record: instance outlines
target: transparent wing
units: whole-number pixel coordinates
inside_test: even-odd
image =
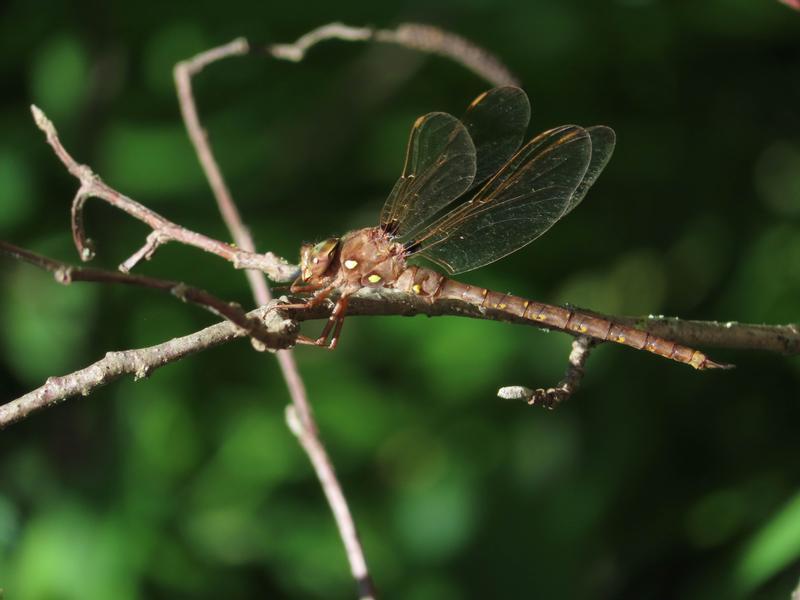
[[[574,125],[566,125],[542,133],[527,144],[493,177],[484,185],[472,199],[445,214],[419,235],[413,243],[407,244],[410,254],[418,254],[438,264],[452,274],[468,271],[502,258],[534,240],[546,231],[570,209],[570,202],[586,176],[592,157],[592,139],[589,131]]]
[[[413,125],[409,140],[403,172],[388,197],[381,214],[380,223],[385,230],[400,238],[412,233],[471,186],[476,173],[476,154],[474,145],[466,128],[460,120],[446,113],[437,112],[421,116]]]
[[[522,89],[512,86],[504,86],[491,89],[477,97],[470,105],[461,120],[464,124],[475,146],[477,162],[473,186],[483,182],[497,172],[514,154],[521,146],[529,123],[531,111],[528,97]]]
[[[590,188],[602,172],[612,156],[615,145],[616,138],[615,133],[612,129],[606,126],[594,126],[586,129],[591,139],[592,147],[592,152],[590,162],[585,175],[578,187],[572,196],[564,214],[571,212],[583,199]]]

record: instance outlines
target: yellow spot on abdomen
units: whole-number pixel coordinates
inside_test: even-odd
[[[372,274],[367,277],[367,280],[371,283],[377,283],[381,281],[381,276],[376,274]]]
[[[581,333],[583,333],[587,332],[587,327],[584,325],[580,325],[578,329]]]
[[[616,341],[620,343],[624,343],[626,340],[627,339],[623,336],[618,336],[616,340]]]
[[[422,289],[420,284],[413,284],[412,286],[412,290],[415,294],[419,294],[418,295],[422,293]]]

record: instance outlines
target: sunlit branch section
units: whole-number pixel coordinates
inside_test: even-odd
[[[255,348],[260,351],[290,346],[296,337],[269,328],[260,320],[249,317],[239,305],[223,300],[204,290],[176,281],[167,280],[146,276],[70,265],[0,240],[0,254],[19,260],[52,273],[56,282],[66,285],[76,282],[87,282],[131,285],[166,292],[182,301],[199,306],[216,316],[224,318],[236,325],[252,338]]]
[[[84,368],[63,376],[50,377],[42,386],[6,404],[0,405],[0,430],[40,410],[54,406],[71,397],[89,395],[98,387],[112,382],[126,374],[133,375],[135,380],[147,377],[158,368],[196,353],[247,335],[245,331],[230,321],[224,321],[188,335],[180,337],[150,347],[106,353],[105,357]],[[247,318],[262,321],[272,319],[281,320],[274,312],[270,312],[268,307],[261,307],[248,313]],[[291,328],[291,322],[285,322],[286,327]]]
[[[73,201],[72,212],[72,229],[73,237],[81,259],[85,261],[93,259],[95,251],[90,239],[86,236],[83,226],[82,213],[86,200],[93,197],[103,200],[149,226],[153,230],[148,236],[144,245],[119,266],[121,271],[129,271],[143,259],[150,259],[159,246],[169,242],[179,242],[219,256],[231,262],[236,268],[260,270],[276,281],[289,281],[297,275],[295,267],[271,253],[261,254],[251,252],[187,229],[172,222],[138,202],[105,184],[87,165],[79,164],[67,151],[61,143],[54,125],[38,107],[30,106],[36,125],[45,133],[47,141],[68,172],[79,180],[80,186]]]
[[[275,58],[297,62],[302,60],[310,48],[324,41],[330,40],[351,41],[375,41],[393,44],[423,52],[443,56],[466,68],[495,86],[510,85],[518,85],[518,81],[501,61],[491,53],[468,40],[458,35],[427,24],[403,23],[392,29],[375,29],[368,27],[356,27],[334,22],[315,29],[305,34],[292,43],[271,45],[266,50]]]

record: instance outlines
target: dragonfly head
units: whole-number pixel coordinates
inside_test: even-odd
[[[304,282],[308,282],[325,274],[331,265],[335,256],[340,241],[339,238],[330,238],[316,244],[305,244],[301,247],[300,260],[300,279]]]

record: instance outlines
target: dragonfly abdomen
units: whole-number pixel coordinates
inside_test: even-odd
[[[413,266],[406,269],[398,279],[395,288],[428,297],[432,300],[441,299],[461,300],[485,309],[503,312],[518,317],[538,322],[545,327],[582,334],[599,340],[615,342],[652,353],[674,361],[690,365],[696,369],[723,368],[727,366],[715,362],[699,351],[642,330],[573,309],[531,301],[521,297],[473,286],[447,278],[432,270]]]

